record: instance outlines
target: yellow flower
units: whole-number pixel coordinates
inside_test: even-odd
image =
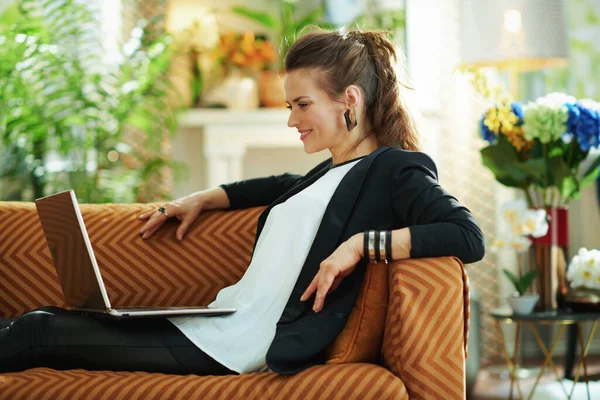
[[[517,151],[525,151],[530,150],[534,143],[533,141],[528,141],[525,139],[523,130],[521,126],[517,126],[511,131],[503,132],[506,136],[509,141]]]

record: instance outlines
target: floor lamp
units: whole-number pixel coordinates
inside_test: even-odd
[[[567,67],[568,43],[566,28],[565,0],[461,0],[460,25],[461,60],[464,65],[479,67],[493,67],[501,71],[507,71],[509,79],[509,90],[514,101],[519,99],[518,88],[519,73],[553,67]]]

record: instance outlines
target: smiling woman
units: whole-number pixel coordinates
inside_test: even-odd
[[[89,321],[87,317],[74,315],[30,314],[15,320],[9,328],[0,331],[0,365],[4,368],[27,368],[26,362],[13,363],[22,352],[28,352],[28,364],[41,366],[44,361],[35,358],[38,344],[44,348],[64,331],[61,320],[68,320],[70,334],[82,339],[98,323],[107,337],[95,335],[93,348],[97,350],[106,344],[103,358],[119,360],[127,353],[130,368],[143,371],[155,368],[157,358],[150,361],[140,352],[124,352],[130,345],[123,337],[137,335],[141,338],[155,337],[160,342],[180,342],[195,348],[193,370],[207,373],[250,373],[267,369],[286,374],[296,373],[326,361],[326,350],[344,328],[364,279],[367,263],[376,262],[386,263],[409,258],[455,256],[465,263],[478,262],[484,255],[483,234],[470,212],[438,184],[436,166],[429,156],[420,152],[415,128],[400,96],[402,88],[395,71],[396,50],[387,37],[378,32],[341,29],[336,31],[317,30],[303,35],[291,47],[286,58],[285,92],[290,112],[288,125],[297,129],[307,154],[327,150],[332,156],[303,176],[289,174],[246,180],[195,193],[140,215],[142,237],[147,240],[171,217],[182,221],[176,234],[180,241],[202,211],[213,209],[236,209],[266,206],[258,220],[253,254],[246,272],[240,281],[220,291],[209,307],[236,306],[237,312],[229,316],[173,318],[143,325],[127,324],[127,336],[118,326]],[[93,354],[78,354],[77,358],[70,357],[67,343],[54,351],[52,360],[62,359],[71,368],[106,368],[106,364],[99,364]],[[163,352],[165,367],[174,363],[168,349]],[[44,335],[38,335],[40,323],[45,326]],[[114,369],[123,367],[115,360]]]

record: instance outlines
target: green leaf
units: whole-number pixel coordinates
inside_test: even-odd
[[[506,275],[511,282],[517,291],[521,294],[522,294],[521,290],[520,289],[518,278],[508,270],[507,269],[503,269],[504,274]]]
[[[324,13],[323,9],[319,7],[315,9],[310,12],[304,17],[297,22],[295,29],[296,33],[300,32],[304,28],[312,24],[318,24],[322,18]]]
[[[492,144],[481,150],[482,161],[485,166],[492,171],[499,182],[511,187],[526,187],[528,183],[529,173],[523,169],[522,164],[519,160],[517,152],[504,136],[501,134],[496,143]]]
[[[524,163],[516,163],[514,167],[521,170],[529,176],[534,181],[541,184],[545,181],[546,173],[546,162],[542,159],[533,158],[528,160]]]
[[[600,169],[598,166],[597,168],[591,171],[586,175],[583,176],[580,182],[580,185],[581,189],[588,187],[594,183],[597,179],[599,175],[599,171]]]
[[[525,293],[529,287],[532,283],[536,275],[536,270],[532,270],[528,272],[519,280],[519,286],[521,289],[521,294]]]
[[[557,186],[555,187],[561,188],[563,187],[563,183],[566,178],[573,175],[572,174],[570,169],[562,157],[553,157],[549,159],[549,165],[551,173],[551,176],[546,185],[546,187]]]
[[[598,156],[588,167],[582,176],[582,180],[586,179],[587,176],[596,172],[598,167],[600,166],[600,156]]]
[[[262,12],[243,7],[236,6],[231,9],[234,13],[243,16],[257,22],[268,28],[272,29],[279,30],[280,24],[272,15],[266,12]]]
[[[580,188],[579,184],[574,176],[570,175],[570,176],[566,177],[563,181],[562,187],[560,187],[561,195],[564,199],[568,201],[574,194],[579,192]]]

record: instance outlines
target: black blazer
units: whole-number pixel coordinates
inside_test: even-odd
[[[342,243],[356,233],[371,229],[388,230],[409,227],[412,239],[411,258],[455,256],[467,264],[482,259],[484,254],[484,236],[468,209],[462,206],[439,185],[435,163],[424,153],[381,147],[356,164],[343,178],[329,202],[313,243],[292,293],[277,325],[276,334],[267,354],[267,363],[272,370],[281,373],[295,373],[314,365],[325,363],[324,350],[343,329],[363,281],[366,263],[362,260],[353,272],[341,282],[337,290],[327,295],[323,310],[317,314],[312,311],[313,298],[301,303],[300,298],[318,271],[320,263]],[[221,186],[226,191],[233,209],[270,205],[259,217],[256,240],[260,234],[272,207],[285,201],[317,180],[328,171],[333,162],[329,159],[318,165],[305,176],[288,174],[247,180]]]

